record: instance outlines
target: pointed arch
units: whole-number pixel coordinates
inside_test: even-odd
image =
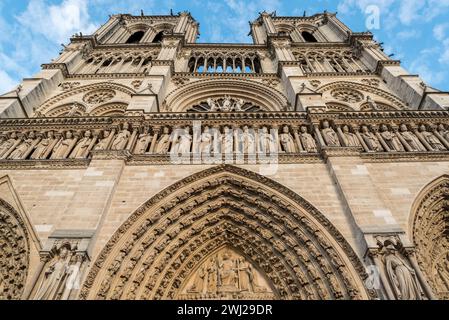
[[[245,256],[267,280],[275,296],[280,299],[368,299],[375,294],[366,290],[362,282],[366,276],[364,268],[350,246],[332,224],[308,202],[290,190],[268,178],[234,166],[222,165],[197,173],[174,184],[153,197],[144,204],[125,221],[101,251],[83,285],[80,295],[80,299],[177,299],[187,280],[198,266],[220,247],[227,246]],[[210,296],[217,299],[216,292]]]
[[[449,253],[447,248],[449,247],[449,175],[446,174],[436,179],[423,188],[417,197],[412,207],[410,225],[413,244],[416,246],[416,258],[421,269],[425,275],[435,294],[441,299],[445,300],[449,299]]]

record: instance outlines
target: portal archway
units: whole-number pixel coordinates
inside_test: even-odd
[[[345,239],[322,214],[309,203],[290,190],[267,178],[235,166],[223,165],[206,170],[181,180],[153,197],[138,209],[116,232],[99,255],[84,284],[80,295],[80,299],[215,299],[219,298],[254,299],[269,298],[288,299],[369,299],[375,294],[364,289],[363,279],[367,276],[361,263]],[[224,256],[215,264],[217,280],[211,289],[203,289],[207,284],[206,275],[201,275],[196,290],[192,285],[199,273],[206,272],[207,262],[214,258],[220,250],[230,250],[233,261],[223,265]],[[238,269],[238,261],[245,265],[244,269],[252,269],[252,280],[243,285],[222,278]]]
[[[438,298],[446,300],[449,299],[449,175],[445,175],[438,178],[425,187],[418,196],[412,208],[411,224],[411,233],[416,250],[416,258],[421,269],[425,275],[435,294]]]

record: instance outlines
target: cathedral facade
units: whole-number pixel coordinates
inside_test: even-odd
[[[188,12],[165,16],[114,15],[92,35],[75,34],[57,57],[16,89],[0,97],[0,299],[64,300],[69,299],[285,299],[297,300],[338,299],[424,300],[449,299],[449,94],[427,86],[418,75],[410,74],[385,54],[371,33],[353,32],[331,12],[304,17],[283,17],[264,12],[249,25],[253,44],[196,43],[200,26]]]

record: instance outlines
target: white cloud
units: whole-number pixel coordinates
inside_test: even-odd
[[[440,24],[436,25],[433,29],[433,32],[434,36],[437,40],[442,41],[445,39],[446,35],[446,31],[449,27],[449,23],[442,23],[444,24]]]
[[[90,21],[90,17],[88,11],[88,5],[87,0],[64,0],[58,5],[48,5],[45,1],[37,0],[31,0],[28,5],[26,11],[17,17],[20,23],[31,32],[41,34],[51,41],[66,42],[69,37],[75,33],[80,31],[86,34],[92,33],[96,28],[95,24]]]
[[[406,40],[414,38],[417,38],[421,36],[421,32],[417,30],[405,30],[398,33],[397,32],[397,37],[402,40]]]

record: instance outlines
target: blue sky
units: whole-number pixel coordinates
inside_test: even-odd
[[[379,28],[371,29],[377,39],[384,43],[385,50],[388,54],[395,53],[394,58],[402,61],[404,67],[412,73],[421,75],[428,84],[444,91],[449,91],[449,83],[446,79],[449,67],[449,0],[288,0],[223,0],[219,1],[203,0],[56,0],[0,0],[0,93],[13,88],[22,78],[29,77],[38,72],[42,63],[47,63],[59,53],[62,43],[67,43],[70,36],[77,32],[90,33],[107,21],[109,14],[120,13],[140,14],[142,8],[146,14],[168,14],[172,8],[175,13],[182,11],[190,11],[196,20],[200,22],[201,37],[198,42],[250,42],[248,21],[256,19],[260,11],[276,11],[278,15],[302,15],[305,10],[309,15],[325,11],[338,12],[338,17],[354,31],[366,31],[370,17],[366,12],[367,7],[374,5],[379,9]]]

